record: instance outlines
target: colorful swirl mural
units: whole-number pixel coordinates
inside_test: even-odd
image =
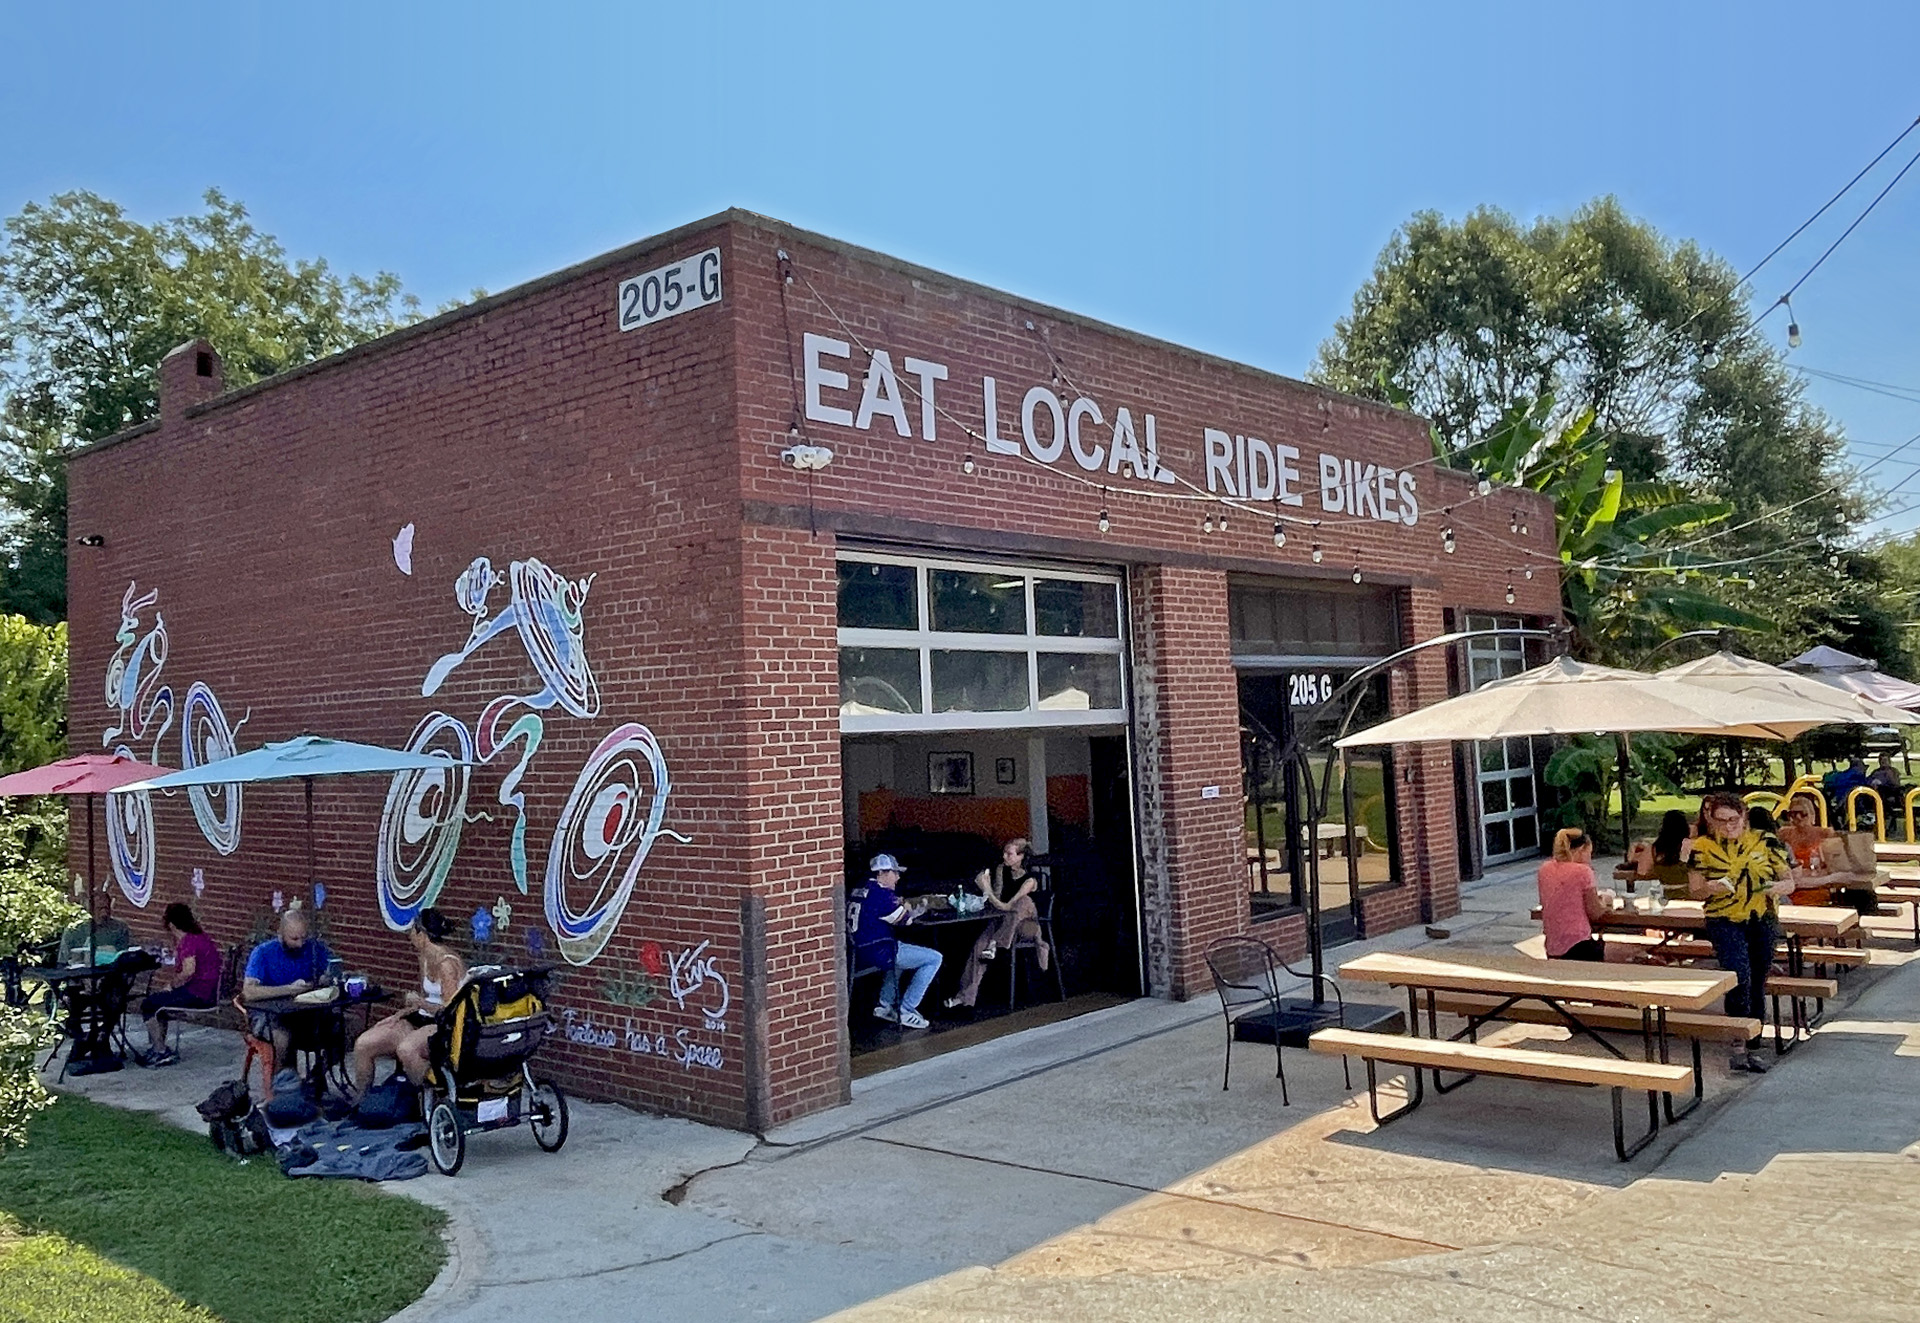
[[[165,618],[155,609],[151,628],[141,632],[141,613],[158,606],[158,589],[141,593],[132,581],[123,596],[116,648],[105,673],[105,704],[118,715],[102,736],[102,744],[115,752],[157,763],[163,760],[162,741],[176,719],[172,686],[158,683],[170,650]],[[110,796],[106,813],[109,856],[115,877],[127,899],[141,908],[151,901],[155,863],[154,821],[148,792]],[[180,766],[187,769],[234,755],[236,725],[230,724],[213,690],[198,680],[189,687],[182,709]],[[210,845],[222,855],[234,853],[240,841],[241,789],[236,783],[189,790],[195,819]]]
[[[545,713],[556,707],[575,718],[592,719],[601,712],[601,697],[584,642],[584,610],[593,577],[572,581],[535,558],[512,562],[504,575],[485,556],[474,559],[454,582],[454,601],[473,621],[466,643],[434,661],[422,682],[421,695],[431,699],[472,655],[510,629],[519,639],[541,685],[530,693],[500,695],[485,704],[471,732],[457,717],[434,711],[418,725],[407,747],[416,752],[438,749],[485,764],[512,758],[494,798],[513,815],[508,856],[516,887],[528,894],[527,818],[523,779],[545,736]],[[623,914],[642,863],[661,831],[669,782],[657,741],[645,727],[628,722],[608,735],[580,773],[550,846],[543,907],[565,959],[583,965],[598,956]],[[376,874],[383,920],[397,930],[439,895],[456,857],[466,820],[470,768],[398,774],[388,790],[377,848]],[[568,888],[593,889],[583,909],[574,909]],[[489,602],[502,583],[508,587],[508,603],[495,613]]]

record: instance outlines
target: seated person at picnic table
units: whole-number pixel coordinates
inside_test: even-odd
[[[1793,899],[1797,904],[1826,905],[1830,897],[1830,889],[1825,879],[1831,875],[1823,848],[1825,841],[1837,839],[1838,833],[1820,825],[1817,804],[1812,793],[1802,792],[1795,795],[1785,811],[1786,823],[1778,832],[1779,839],[1788,850],[1790,875],[1795,884]]]
[[[1869,779],[1863,759],[1857,756],[1850,759],[1847,767],[1827,773],[1821,780],[1832,804],[1844,806],[1846,796],[1854,789],[1868,786]]]
[[[164,908],[163,928],[176,953],[171,968],[155,977],[156,989],[142,1001],[139,1009],[147,1031],[148,1047],[143,1063],[153,1068],[177,1063],[179,1054],[168,1043],[165,1011],[179,1009],[211,1009],[215,1004],[221,976],[220,952],[203,930],[189,906],[176,901]]]
[[[1887,811],[1891,813],[1903,805],[1905,790],[1898,772],[1892,765],[1892,754],[1882,751],[1878,756],[1876,769],[1868,776],[1866,784],[1880,796]]]
[[[444,942],[455,925],[436,909],[421,909],[407,933],[419,961],[420,990],[405,993],[405,1009],[368,1028],[355,1040],[352,1057],[352,1078],[355,1095],[364,1094],[371,1084],[380,1059],[392,1059],[406,1079],[417,1086],[427,1083],[430,1043],[438,1028],[437,1016],[465,980],[467,971],[464,959]]]
[[[1040,934],[1036,904],[1032,897],[1040,879],[1030,871],[1032,852],[1030,844],[1025,838],[1015,838],[1004,844],[1001,863],[976,875],[974,885],[997,915],[986,926],[972,948],[959,990],[944,1003],[948,1009],[973,1006],[987,965],[1001,950],[1009,949],[1017,938],[1031,938],[1036,944],[1036,956],[1041,970],[1048,969],[1052,952]]]
[[[304,911],[296,905],[289,905],[280,916],[277,937],[253,949],[246,963],[241,997],[244,1004],[297,995],[319,985],[333,957],[324,944],[310,937],[310,924]],[[248,1008],[249,1027],[254,1037],[272,1041],[277,1061],[286,1061],[294,1042],[281,1014]]]
[[[91,945],[96,963],[109,963],[122,952],[132,949],[134,943],[131,931],[125,923],[113,917],[113,897],[111,889],[106,889],[95,899],[91,925]],[[59,944],[58,961],[63,967],[89,963],[90,920],[82,917],[64,931]]]
[[[1684,812],[1674,809],[1664,812],[1658,833],[1651,842],[1639,842],[1634,846],[1630,859],[1638,876],[1658,880],[1666,898],[1684,898],[1688,893],[1688,876],[1694,843],[1694,827]]]
[[[1779,940],[1777,895],[1792,888],[1789,850],[1776,836],[1751,829],[1744,803],[1735,795],[1722,793],[1707,796],[1701,809],[1711,834],[1695,844],[1693,897],[1704,901],[1704,935],[1714,948],[1717,964],[1736,975],[1737,985],[1726,997],[1726,1015],[1764,1019],[1765,986]],[[1735,1071],[1763,1072],[1768,1068],[1753,1052],[1760,1042],[1757,1037],[1732,1053],[1729,1065]]]
[[[869,881],[850,896],[856,954],[885,969],[881,990],[873,1014],[881,1020],[896,1022],[908,1029],[928,1029],[931,1023],[917,1010],[942,963],[941,953],[930,948],[899,941],[893,934],[894,927],[912,922],[913,911],[900,900],[895,890],[903,868],[891,854],[879,854],[871,861]],[[912,977],[903,995],[899,990],[900,971],[908,970]]]
[[[1612,893],[1598,890],[1591,864],[1593,841],[1581,828],[1564,828],[1558,831],[1553,842],[1553,858],[1541,864],[1536,876],[1548,959],[1604,961],[1604,945],[1594,934],[1593,922],[1609,910]]]

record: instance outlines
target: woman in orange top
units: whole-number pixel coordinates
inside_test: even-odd
[[[1829,904],[1830,888],[1824,880],[1828,873],[1827,863],[1822,852],[1822,843],[1838,834],[1819,825],[1817,807],[1811,794],[1803,792],[1794,796],[1785,813],[1786,823],[1776,834],[1787,848],[1791,859],[1791,875],[1796,885],[1792,898],[1793,904],[1824,905]]]

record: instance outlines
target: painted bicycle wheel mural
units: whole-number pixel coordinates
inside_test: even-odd
[[[453,865],[466,815],[471,767],[450,763],[447,768],[396,773],[383,806],[376,857],[376,890],[384,923],[394,931],[409,927],[419,912],[435,901]],[[464,725],[446,713],[432,712],[417,725],[406,747],[411,753],[442,753],[462,765],[472,760],[472,741]]]
[[[215,694],[205,683],[195,681],[188,690],[182,714],[182,769],[190,769],[230,758],[238,752],[233,731]],[[212,786],[193,786],[188,791],[194,815],[205,838],[221,855],[231,855],[239,847],[241,816],[241,787],[235,782]]]
[[[667,767],[654,735],[644,726],[632,722],[609,732],[587,761],[561,814],[549,852],[544,891],[545,915],[568,962],[585,965],[606,946],[630,899],[641,867],[661,831],[670,785]],[[569,897],[575,887],[591,895],[577,910]]]

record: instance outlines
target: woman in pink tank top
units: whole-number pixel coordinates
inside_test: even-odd
[[[1604,960],[1604,944],[1594,936],[1593,921],[1607,911],[1611,898],[1598,890],[1591,866],[1593,842],[1581,828],[1562,828],[1555,836],[1552,859],[1539,866],[1537,881],[1548,958],[1599,961]]]

